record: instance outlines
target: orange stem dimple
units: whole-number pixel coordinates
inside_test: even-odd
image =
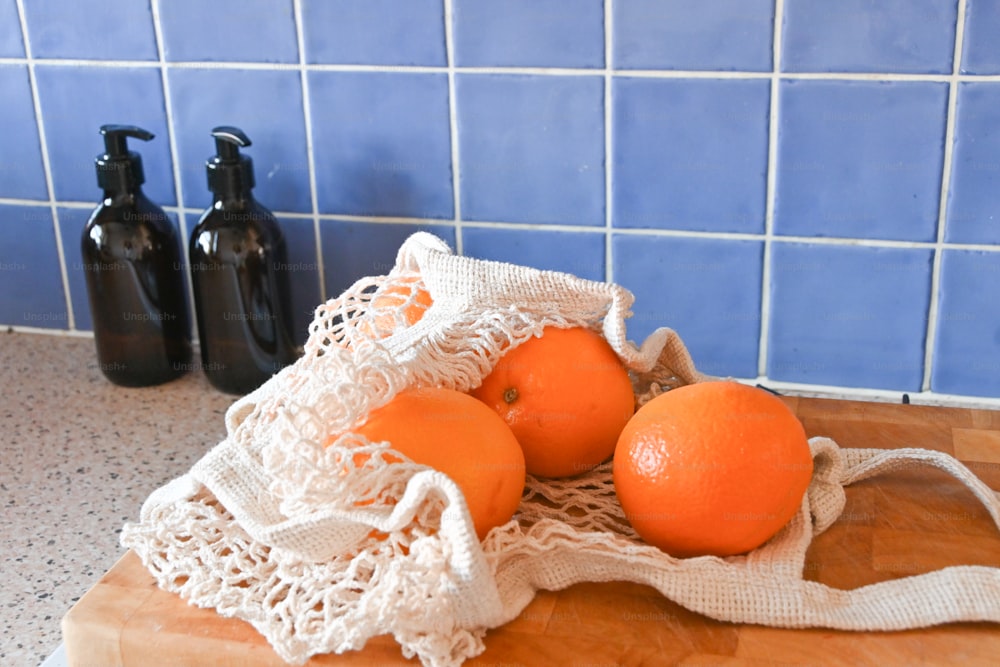
[[[508,404],[512,404],[516,401],[518,397],[518,393],[517,389],[513,387],[509,387],[504,391],[503,396],[504,401]]]

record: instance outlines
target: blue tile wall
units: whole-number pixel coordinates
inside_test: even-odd
[[[933,371],[931,387],[936,391],[949,394],[964,394],[982,396],[1000,396],[1000,359],[995,352],[1000,342],[1000,314],[995,291],[990,289],[969,289],[967,285],[985,285],[994,286],[1000,283],[1000,257],[997,253],[966,250],[950,250],[943,251],[941,273],[942,291],[937,314],[938,325],[934,351],[937,362]]]
[[[767,175],[769,82],[765,80],[704,80],[621,78],[614,82],[614,169],[613,220],[616,227],[755,233],[764,231]]]
[[[83,2],[76,0],[22,0],[31,43],[32,55],[37,58],[119,60],[156,60],[157,54],[151,8],[148,2],[137,2],[133,0],[90,0]]]
[[[59,269],[59,261],[51,211],[48,207],[9,205],[0,205],[0,231],[4,236],[4,243],[0,245],[0,280],[4,281],[0,293],[0,317],[5,323],[47,329],[64,329],[68,327],[69,317]]]
[[[313,103],[324,112],[313,123],[317,196],[319,211],[344,215],[450,218],[454,209],[448,112],[448,78],[441,73],[353,72],[312,72],[309,81]]]
[[[292,0],[214,0],[209,3],[198,0],[170,0],[159,4],[159,17],[162,34],[164,56],[169,61],[214,61],[296,63],[299,59]]]
[[[705,0],[695,3],[678,0],[618,0],[613,4],[614,20],[614,54],[616,67],[627,69],[676,70],[771,71],[773,58],[772,36],[774,23],[774,0]]]
[[[424,231],[437,235],[454,247],[455,243],[454,229],[443,225],[379,224],[335,220],[324,222],[321,231],[321,251],[323,260],[326,292],[332,295],[339,294],[362,277],[386,274],[393,267],[399,247],[405,239],[415,232]]]
[[[934,240],[938,217],[948,89],[944,83],[836,81],[794,81],[782,82],[778,137],[777,191],[775,197],[774,229],[777,233],[790,235],[928,241]]]
[[[951,73],[954,50],[957,0],[840,0],[834,3],[823,0],[787,0],[785,4],[783,56],[783,70],[791,72],[832,72]]]
[[[0,58],[9,57],[22,57],[24,52],[16,0],[0,0]]]
[[[0,107],[0,127],[10,129],[0,133],[0,197],[32,199],[46,199],[47,192],[38,136],[35,112],[30,93],[30,85],[27,67],[19,65],[0,65],[0,98],[7,102]]]
[[[848,393],[861,388],[895,401],[904,391],[930,401],[1000,404],[1000,39],[1000,0],[783,0],[507,0],[0,0],[0,228],[8,240],[0,249],[0,324],[33,332],[91,329],[79,252],[79,234],[99,196],[92,162],[102,150],[101,123],[136,123],[157,135],[150,143],[131,142],[143,156],[147,191],[188,235],[209,202],[204,165],[215,149],[209,131],[218,124],[240,125],[251,138],[259,200],[276,212],[287,237],[296,334],[303,342],[314,307],[363,276],[388,272],[400,243],[415,230],[429,230],[464,254],[618,282],[636,295],[627,332],[638,343],[659,325],[678,330],[703,371],[788,389]]]
[[[923,378],[924,344],[930,292],[932,252],[928,249],[888,248],[816,244],[782,243],[773,245],[771,259],[769,352],[767,375],[773,379],[816,384],[870,387],[918,392]]]
[[[57,211],[59,232],[65,243],[66,265],[70,300],[74,315],[75,327],[82,330],[92,330],[93,326],[89,307],[83,262],[79,249],[84,229],[92,212],[85,208],[58,207]]]
[[[641,340],[655,329],[664,325],[674,329],[685,341],[699,368],[712,375],[745,377],[756,377],[758,361],[763,244],[758,241],[742,241],[615,234],[613,238],[614,279],[633,293],[640,305],[626,327],[630,339]]]
[[[1000,86],[977,83],[961,83],[958,88],[957,117],[952,163],[952,184],[948,204],[945,240],[950,242],[1000,244],[1000,131]]]
[[[543,229],[532,229],[526,230],[491,227],[468,227],[463,230],[464,254],[491,260],[517,263],[540,269],[570,273],[585,279],[603,281],[605,277],[605,235],[601,233],[584,233]]]
[[[1000,74],[1000,44],[996,38],[1000,27],[1000,3],[996,0],[967,0],[964,40],[961,68],[962,73],[986,75],[991,74]]]
[[[298,344],[304,344],[307,338],[308,327],[313,318],[314,310],[321,302],[321,277],[318,258],[319,252],[316,241],[315,229],[312,220],[301,217],[281,216],[279,220],[286,242],[288,279],[293,291],[290,295],[294,336]]]
[[[479,75],[463,74],[457,76],[456,89],[461,197],[464,217],[470,220],[600,225],[605,223],[604,182],[603,79],[598,77],[520,75]]]
[[[445,38],[444,4],[438,0],[368,0],[361,2],[354,0],[301,0],[306,59],[307,63],[419,66],[444,66],[447,61]]]
[[[458,66],[483,67],[562,67],[595,68],[604,66],[604,14],[602,0],[579,0],[569,3],[564,0],[508,0],[501,3],[494,0],[454,0],[455,61]]]

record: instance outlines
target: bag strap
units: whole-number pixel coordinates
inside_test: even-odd
[[[787,591],[772,590],[747,608],[746,622],[759,622],[790,627],[824,627],[848,630],[870,630],[879,631],[909,629],[959,621],[985,621],[1000,622],[1000,568],[970,565],[961,565],[845,590],[797,578]],[[947,472],[969,489],[988,511],[996,526],[1000,529],[1000,495],[984,483],[962,463],[944,452],[916,448],[878,449],[835,448],[839,450],[839,461],[828,462],[827,474],[839,474],[839,483],[843,486],[884,473],[925,465]],[[740,586],[743,595],[757,586],[767,589],[775,583],[769,560],[765,555],[759,568],[748,562],[751,570],[759,570]],[[777,598],[790,605],[772,605],[770,610],[785,609],[785,618],[754,618],[761,604],[766,606]],[[792,531],[802,530],[806,540],[811,542],[810,527],[799,521]],[[820,446],[824,456],[829,459],[833,453],[828,446]],[[823,443],[811,442],[815,453],[818,445],[834,444],[824,437]],[[811,532],[818,533],[822,526],[815,525]],[[818,508],[812,507],[814,518]]]
[[[844,506],[844,485],[878,474],[916,465],[931,465],[950,473],[976,494],[1000,528],[1000,497],[962,464],[946,453],[917,449],[841,449],[829,438],[810,439],[815,464],[813,481],[799,513],[773,540],[743,557],[674,559],[651,546],[625,543],[605,532],[581,534],[568,526],[550,522],[543,532],[535,527],[537,538],[511,543],[497,580],[507,586],[508,618],[515,616],[538,588],[557,590],[582,581],[602,581],[623,578],[651,586],[686,609],[723,621],[793,628],[817,627],[856,631],[884,631],[910,629],[961,621],[987,621],[1000,623],[1000,568],[969,565],[947,567],[934,571],[845,590],[802,579],[806,552],[815,535],[836,521]]]
[[[841,450],[844,466],[841,483],[847,485],[887,472],[891,472],[915,465],[913,464],[930,466],[946,472],[967,487],[984,506],[998,528],[1000,528],[1000,494],[989,487],[961,462],[944,452],[919,448],[883,449],[860,449],[846,448]]]

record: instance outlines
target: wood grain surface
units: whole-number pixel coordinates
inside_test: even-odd
[[[539,593],[515,620],[486,634],[486,652],[465,664],[482,666],[545,665],[605,666],[618,665],[918,665],[1000,665],[1000,624],[958,623],[908,631],[877,633],[842,632],[823,629],[790,630],[719,622],[681,608],[649,587],[630,583],[595,583]],[[1000,568],[1000,533],[970,492],[943,472],[918,466],[848,486],[846,508],[837,523],[815,539],[807,555],[804,576],[834,587],[848,589],[955,565],[984,565]],[[285,664],[249,624],[188,605],[177,596],[160,590],[132,552],[125,555],[62,619],[68,662],[73,667],[155,666],[280,667]],[[1000,412],[993,411],[805,398],[786,398],[811,435],[831,436],[841,447],[918,447],[944,451],[961,460],[993,489],[1000,489]],[[391,637],[378,637],[357,653],[315,656],[306,665],[411,665]]]

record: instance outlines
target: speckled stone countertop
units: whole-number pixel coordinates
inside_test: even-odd
[[[224,436],[224,412],[236,398],[214,390],[200,372],[194,371],[175,381],[155,387],[136,389],[119,387],[106,380],[98,369],[93,339],[21,333],[0,333],[0,486],[4,506],[0,521],[0,560],[3,585],[0,589],[0,665],[7,667],[36,667],[61,644],[60,618],[125,551],[118,542],[122,523],[136,519],[142,503],[154,489],[185,471]]]

